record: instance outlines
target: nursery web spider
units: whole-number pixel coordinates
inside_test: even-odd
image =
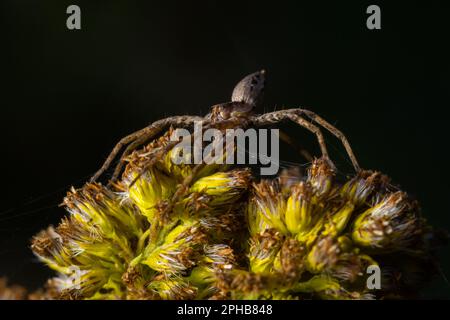
[[[190,127],[197,121],[202,121],[203,125],[213,127],[239,128],[262,127],[277,124],[285,120],[289,120],[311,131],[316,137],[320,147],[323,158],[327,159],[334,166],[329,157],[326,144],[320,126],[329,131],[339,139],[343,144],[355,170],[359,172],[360,168],[349,143],[344,134],[328,122],[310,110],[295,108],[271,112],[256,116],[253,112],[262,97],[265,85],[266,72],[262,70],[245,77],[236,85],[232,93],[230,102],[218,104],[211,107],[211,112],[204,117],[194,116],[175,116],[159,120],[144,128],[122,138],[115,146],[102,166],[91,179],[91,183],[95,181],[107,170],[123,148],[125,148],[121,155],[110,182],[115,182],[122,171],[127,156],[135,149],[158,136],[171,126],[177,128]],[[142,172],[154,164],[159,159],[159,153],[143,168]],[[175,144],[168,144],[166,148],[160,152],[161,155],[170,150]],[[184,188],[190,184],[192,177],[183,184]]]

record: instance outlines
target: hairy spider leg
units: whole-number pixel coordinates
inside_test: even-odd
[[[119,162],[116,166],[112,177],[110,181],[109,185],[113,184],[118,178],[122,170],[125,165],[125,160],[128,155],[132,153],[131,152],[135,150],[140,146],[145,143],[149,140],[154,137],[154,135],[148,134],[143,134],[142,136],[138,138],[127,146],[125,150],[122,154],[120,158]]]
[[[121,139],[115,146],[112,151],[107,158],[102,166],[94,175],[90,180],[92,182],[96,181],[111,165],[113,161],[119,153],[122,148],[130,143],[136,141],[142,137],[146,137],[146,140],[150,140],[157,135],[170,126],[175,126],[179,127],[183,126],[188,126],[192,125],[196,121],[200,121],[204,118],[196,116],[175,116],[156,121],[148,126],[129,135]],[[133,150],[127,148],[128,152]],[[125,159],[121,158],[121,162]],[[117,175],[121,174],[119,172]]]
[[[320,125],[326,129],[339,139],[343,145],[349,157],[356,172],[359,172],[361,169],[356,158],[348,140],[344,134],[339,130],[324,119],[315,113],[309,110],[303,109],[296,109],[301,111],[301,112]]]
[[[206,166],[205,158],[202,163],[195,165],[190,175],[185,178],[180,185],[177,186],[177,189],[173,195],[170,201],[160,214],[163,219],[166,219],[171,211],[172,211],[175,204],[183,197],[188,193],[189,188],[193,182],[194,178],[198,173],[201,170]],[[219,121],[214,124],[219,126],[223,124],[223,122],[228,124],[228,121]],[[213,147],[207,157],[211,157],[214,149]],[[208,128],[209,126],[211,124],[208,124]]]
[[[112,177],[109,182],[108,185],[110,185],[114,183],[117,179],[122,171],[123,168],[125,164],[125,158],[133,151],[143,144],[149,139],[152,137],[150,136],[145,134],[140,137],[136,139],[127,146],[121,156],[118,163],[115,168]]]
[[[145,128],[128,135],[120,140],[114,147],[112,151],[110,153],[100,169],[90,178],[90,182],[95,182],[110,166],[112,162],[117,155],[123,147],[133,141],[138,137],[141,135]]]
[[[168,152],[180,142],[178,141],[170,141],[167,145],[163,147],[150,159],[144,165],[140,170],[136,177],[132,180],[128,187],[129,188],[131,188],[142,175],[158,161]]]
[[[323,157],[328,160],[333,167],[335,167],[333,163],[329,157],[324,137],[319,127],[316,126],[298,115],[298,112],[293,112],[290,110],[282,110],[268,113],[258,116],[253,119],[253,123],[257,126],[260,127],[278,123],[284,120],[290,120],[305,128],[315,134],[319,144],[321,151]]]

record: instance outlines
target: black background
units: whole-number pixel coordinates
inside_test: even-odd
[[[363,167],[383,171],[420,201],[424,214],[433,225],[450,230],[448,155],[449,59],[448,10],[438,1],[398,1],[394,3],[343,1],[323,2],[301,1],[265,3],[261,1],[220,2],[204,1],[153,2],[149,1],[33,1],[1,0],[1,63],[0,132],[1,144],[0,273],[14,282],[34,288],[40,286],[51,273],[36,261],[28,248],[30,236],[50,224],[56,224],[65,212],[57,206],[70,186],[81,186],[100,165],[119,138],[162,117],[181,114],[206,114],[211,104],[228,101],[235,82],[248,73],[265,68],[269,78],[264,105],[259,112],[289,107],[304,107],[314,110],[344,131],[349,139]],[[82,12],[82,30],[71,31],[66,28],[66,7],[78,3]],[[382,30],[366,29],[366,9],[369,4],[379,4],[382,12]],[[352,172],[339,141],[328,135],[333,158],[343,173]],[[450,285],[439,275],[427,291],[427,297],[450,297]],[[287,125],[289,132],[317,155],[318,150],[313,137],[304,130]],[[450,277],[450,261],[447,248],[441,251],[443,273]],[[287,147],[281,156],[288,161],[301,162]]]

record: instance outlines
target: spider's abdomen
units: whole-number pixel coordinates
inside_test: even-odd
[[[265,72],[266,71],[262,70],[255,73],[249,75],[243,78],[235,87],[232,94],[232,102],[242,102],[247,104],[251,106],[251,107],[255,107],[260,100],[261,100],[265,85]]]

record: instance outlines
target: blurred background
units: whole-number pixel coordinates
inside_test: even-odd
[[[29,240],[35,233],[51,224],[57,224],[66,212],[58,206],[70,186],[80,187],[98,169],[113,146],[121,137],[163,117],[184,114],[206,115],[210,105],[228,101],[234,84],[246,74],[265,68],[268,72],[267,92],[261,112],[283,108],[302,107],[313,110],[344,131],[363,167],[381,171],[392,177],[393,181],[420,201],[425,216],[432,225],[450,230],[449,191],[448,117],[450,80],[448,16],[441,1],[356,2],[262,1],[163,1],[31,1],[3,0],[0,5],[1,25],[1,53],[0,144],[2,169],[0,221],[0,275],[32,289],[42,285],[51,272],[36,260],[29,249]],[[441,252],[442,272],[425,292],[427,298],[450,298],[450,286],[443,276],[450,277],[450,258],[447,247]],[[333,158],[343,174],[351,173],[351,167],[338,140],[327,134]],[[319,155],[315,139],[305,130],[286,124],[287,130],[313,154]],[[82,30],[73,31],[66,29],[66,7],[74,3],[81,7]],[[371,3],[381,6],[382,30],[368,30],[366,9]],[[289,148],[283,148],[282,160],[302,162]]]

